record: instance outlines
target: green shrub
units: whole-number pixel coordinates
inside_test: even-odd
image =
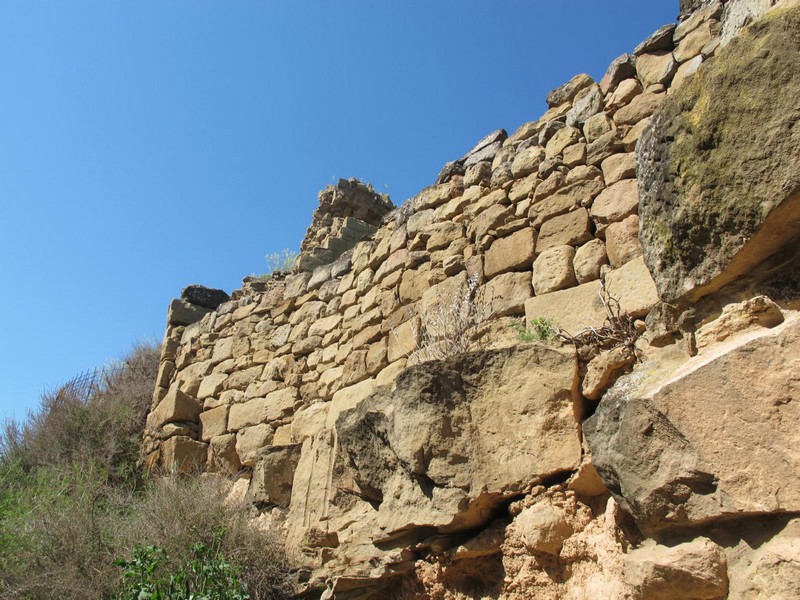
[[[198,542],[192,548],[193,557],[185,564],[181,565],[175,573],[167,575],[162,573],[160,568],[166,557],[165,551],[157,546],[135,546],[132,559],[115,561],[116,565],[123,568],[123,588],[117,596],[119,600],[246,600],[250,598],[245,586],[238,580],[238,569],[227,562],[221,553]]]
[[[528,327],[523,323],[516,323],[514,326],[518,334],[519,341],[527,343],[535,341],[548,341],[554,339],[557,333],[556,329],[550,320],[541,317],[530,320]]]

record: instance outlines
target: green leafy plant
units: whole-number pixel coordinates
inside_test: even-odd
[[[528,326],[523,323],[515,323],[514,327],[517,332],[519,341],[527,343],[535,341],[547,341],[555,338],[558,332],[556,328],[549,319],[542,317],[538,317],[531,320]]]
[[[238,579],[238,569],[230,564],[219,550],[198,542],[193,545],[191,558],[169,575],[163,573],[162,567],[167,561],[167,553],[161,548],[154,545],[145,546],[137,545],[134,549],[130,560],[121,559],[114,562],[123,569],[123,585],[117,600],[246,600],[250,598],[245,585]]]

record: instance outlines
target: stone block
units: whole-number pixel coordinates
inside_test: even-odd
[[[161,443],[161,467],[165,472],[179,474],[200,472],[205,467],[207,455],[207,445],[185,436],[173,436]]]
[[[614,268],[620,267],[631,260],[642,254],[642,248],[638,238],[639,220],[638,215],[633,214],[618,222],[610,224],[605,232],[606,244],[606,248],[611,266]]]
[[[609,272],[606,277],[606,285],[609,295],[619,301],[621,312],[636,318],[645,316],[659,301],[659,299],[654,282],[641,256],[630,261],[621,267]]]
[[[526,321],[541,318],[547,319],[557,326],[572,334],[576,334],[581,330],[590,326],[598,327],[602,325],[606,315],[599,295],[600,289],[600,281],[593,281],[575,287],[538,296],[529,299],[524,303]]]
[[[487,306],[490,318],[519,315],[524,314],[524,302],[533,295],[530,272],[516,272],[498,275],[480,288],[478,299]]]
[[[486,253],[484,270],[486,278],[490,279],[499,274],[514,270],[529,270],[533,261],[536,238],[535,230],[531,228],[524,228],[507,237],[496,240]]]
[[[579,208],[566,214],[554,218],[544,223],[541,227],[536,245],[536,253],[540,254],[552,247],[566,245],[580,245],[593,239],[589,214],[585,208]]]
[[[573,263],[575,249],[567,245],[562,245],[549,248],[539,255],[533,265],[532,285],[536,296],[578,285],[574,274]]]
[[[212,438],[227,433],[227,428],[228,406],[220,406],[213,409],[207,410],[201,413],[199,417],[201,426],[200,428],[202,441],[207,442]]]

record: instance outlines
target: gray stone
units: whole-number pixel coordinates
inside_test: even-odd
[[[169,308],[167,321],[169,325],[173,326],[190,325],[199,321],[212,310],[192,304],[184,300],[174,299],[171,303]]]
[[[550,92],[547,96],[547,103],[549,107],[553,108],[572,101],[581,90],[593,84],[594,80],[587,74],[579,74],[574,77],[568,82]]]
[[[215,309],[221,304],[230,300],[230,296],[222,290],[209,288],[201,285],[194,284],[184,288],[181,293],[181,299],[186,301],[191,304],[211,309]]]
[[[642,54],[663,51],[668,51],[672,50],[674,46],[673,39],[673,35],[676,28],[676,24],[672,23],[663,26],[657,30],[635,48],[634,53],[637,56]]]

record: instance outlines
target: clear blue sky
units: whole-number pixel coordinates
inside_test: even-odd
[[[0,0],[0,316],[0,416],[22,417],[43,390],[53,388],[79,372],[120,356],[137,340],[162,338],[168,302],[187,284],[198,283],[233,291],[245,275],[265,271],[265,253],[299,246],[317,203],[317,191],[341,177],[367,180],[399,204],[433,181],[444,162],[460,156],[485,134],[501,126],[510,132],[545,112],[545,93],[582,71],[600,79],[610,61],[677,16],[678,0],[541,1],[347,0],[120,0],[74,1]]]

